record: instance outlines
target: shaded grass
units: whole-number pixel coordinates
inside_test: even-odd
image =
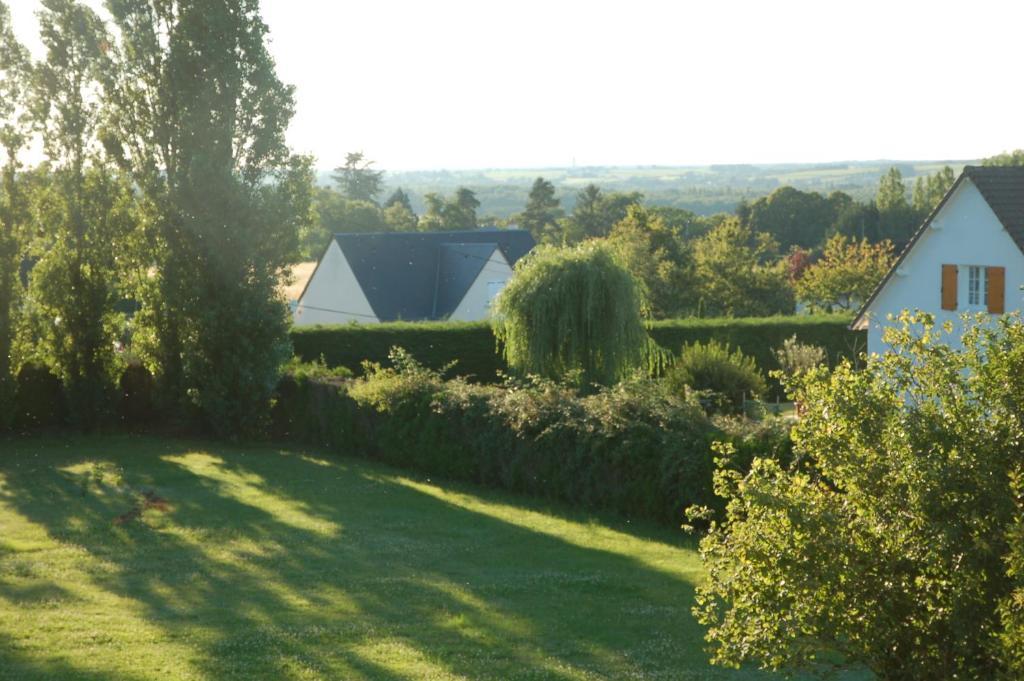
[[[698,558],[683,534],[655,526],[597,519],[466,486],[441,486],[368,463],[276,449],[124,437],[64,440],[34,439],[0,443],[0,678],[159,679],[756,679],[767,675],[711,669],[702,650],[702,631],[689,614],[694,586],[702,576]],[[122,525],[112,522],[139,504],[146,489],[168,501],[169,509],[149,508]]]

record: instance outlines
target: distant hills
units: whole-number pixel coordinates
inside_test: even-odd
[[[742,164],[695,166],[598,166],[559,168],[444,170],[387,172],[385,195],[399,186],[411,195],[416,212],[422,212],[422,194],[433,192],[447,195],[463,185],[475,191],[482,204],[477,214],[505,219],[522,210],[531,184],[536,177],[542,176],[555,184],[565,210],[572,210],[577,190],[588,184],[596,184],[606,191],[641,192],[650,205],[666,205],[706,214],[733,210],[739,201],[756,199],[781,186],[790,185],[806,191],[816,191],[826,194],[839,189],[861,200],[874,195],[880,176],[892,166],[899,168],[909,186],[917,176],[930,174],[949,164],[958,174],[964,165],[976,162],[972,160],[898,161],[879,160],[801,164]],[[318,180],[325,185],[332,183],[328,169],[319,173]]]

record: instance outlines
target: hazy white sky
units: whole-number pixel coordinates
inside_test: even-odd
[[[361,150],[385,169],[565,166],[607,164],[686,164],[874,159],[968,159],[1024,146],[1024,55],[1019,48],[1024,2],[867,1],[601,0],[492,1],[263,0],[264,14],[282,79],[297,86],[298,111],[288,135],[296,150],[316,154],[320,168],[338,165],[348,150]],[[35,42],[34,0],[11,0],[17,29],[27,42]]]

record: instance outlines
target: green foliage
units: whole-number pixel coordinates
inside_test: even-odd
[[[553,184],[542,177],[538,177],[531,188],[525,210],[517,216],[516,220],[520,228],[528,230],[533,236],[537,243],[561,243],[562,239],[559,229],[558,221],[563,215],[559,199],[555,197],[555,190]]]
[[[621,193],[617,192],[606,194],[596,185],[590,184],[577,193],[574,209],[565,222],[563,241],[568,244],[576,243],[591,238],[608,236],[614,225],[624,219],[630,206],[641,203],[643,196],[638,192]]]
[[[836,196],[829,199],[816,192],[805,192],[790,186],[784,186],[755,201],[740,213],[741,220],[751,231],[769,233],[777,242],[780,251],[787,251],[794,246],[812,248],[819,244],[826,229],[836,221],[837,208],[848,206]],[[847,199],[851,198],[842,194]]]
[[[366,160],[362,152],[351,152],[346,155],[346,161],[344,166],[337,168],[332,178],[337,184],[342,195],[348,200],[366,202],[376,205],[377,197],[382,189],[384,172],[371,170],[372,161]]]
[[[776,348],[774,352],[782,372],[789,377],[794,377],[816,368],[827,364],[828,357],[825,348],[816,345],[801,343],[795,335],[785,340],[781,347]]]
[[[100,123],[98,93],[103,71],[109,67],[102,47],[109,40],[100,19],[91,9],[70,0],[46,0],[39,17],[46,59],[34,68],[35,115],[49,163],[49,181],[35,194],[34,209],[41,258],[32,271],[31,290],[35,312],[43,316],[45,333],[38,341],[42,353],[50,358],[67,387],[72,420],[80,428],[93,429],[112,408],[115,376],[114,346],[122,328],[113,306],[117,299],[118,255],[124,251],[127,237],[135,228],[135,213],[130,185],[111,174],[97,153],[96,131]]]
[[[926,216],[932,209],[936,207],[946,193],[954,184],[956,176],[951,167],[945,165],[941,170],[931,175],[918,177],[914,184],[912,199],[913,208],[922,216]]]
[[[707,343],[688,344],[683,346],[679,356],[667,373],[665,380],[670,390],[680,395],[693,390],[704,399],[711,410],[737,414],[742,414],[745,400],[761,398],[765,393],[767,386],[764,378],[755,361],[738,350],[731,350],[728,346],[712,340]]]
[[[379,324],[352,324],[303,327],[292,327],[290,334],[296,357],[303,362],[316,362],[322,358],[328,367],[345,367],[359,375],[364,361],[382,363],[387,361],[389,348],[397,346],[405,348],[430,368],[437,370],[453,362],[457,362],[452,373],[479,382],[496,382],[500,372],[507,372],[508,368],[497,351],[496,340],[488,322],[390,322]]]
[[[571,248],[540,246],[516,264],[515,274],[495,303],[493,328],[509,366],[521,374],[533,374],[557,380],[576,380],[581,387],[593,384],[609,385],[629,375],[642,366],[657,360],[657,354],[647,334],[641,313],[641,294],[631,275],[615,259],[607,247],[595,242]]]
[[[510,370],[496,349],[496,341],[488,322],[431,322],[417,323],[395,322],[369,325],[350,324],[292,328],[290,334],[296,356],[304,362],[316,362],[322,358],[329,367],[343,366],[359,374],[363,362],[384,363],[388,358],[388,349],[394,346],[404,347],[427,367],[436,370],[456,362],[448,374],[466,377],[472,382],[493,383]],[[651,322],[647,332],[662,348],[676,350],[685,344],[704,343],[714,340],[733,346],[755,359],[760,369],[766,373],[780,368],[773,350],[794,336],[802,343],[824,347],[831,365],[843,358],[854,360],[866,349],[865,332],[848,330],[849,317],[840,315],[666,320]],[[772,383],[772,396],[781,396],[780,388]]]
[[[901,243],[908,240],[919,223],[923,216],[907,202],[907,189],[899,169],[892,166],[881,178],[875,200],[879,213],[879,237]]]
[[[1024,165],[1024,149],[1018,149],[1007,152],[983,159],[982,166],[1019,166]]]
[[[27,363],[19,369],[16,384],[15,403],[13,426],[21,432],[59,427],[66,424],[67,414],[66,394],[61,381],[48,367],[39,364]]]
[[[354,420],[369,430],[359,441],[371,443],[372,455],[389,463],[437,475],[480,482],[547,498],[561,499],[586,508],[613,510],[626,515],[678,523],[681,511],[689,499],[710,499],[710,441],[716,432],[698,407],[666,392],[656,381],[634,379],[583,397],[570,387],[541,379],[508,383],[502,386],[475,386],[460,379],[444,380],[440,372],[425,368],[402,350],[392,352],[392,367],[374,366],[351,386],[349,395],[360,406],[360,416]]]
[[[796,295],[813,310],[821,310],[829,312],[841,310],[854,310],[864,303],[883,279],[890,268],[894,259],[892,243],[886,240],[873,245],[866,240],[852,241],[842,234],[836,234],[826,243],[822,258],[805,269],[795,283]]]
[[[864,665],[882,679],[986,679],[1019,677],[1019,564],[1014,554],[1021,518],[1019,489],[1024,423],[1019,397],[1024,389],[1024,325],[1014,318],[967,324],[962,349],[947,344],[952,325],[941,333],[927,315],[903,316],[903,327],[886,334],[896,351],[870,360],[866,370],[856,371],[845,362],[830,373],[822,369],[806,373],[794,384],[795,397],[806,409],[793,431],[798,465],[784,468],[778,461],[755,460],[749,475],[729,467],[729,447],[724,448],[715,490],[728,501],[726,521],[713,527],[700,545],[710,577],[698,594],[697,617],[707,626],[714,661],[731,666],[752,663],[774,668],[823,670],[835,662]]]
[[[27,50],[16,40],[7,5],[0,0],[0,155],[0,274],[0,432],[12,426],[16,385],[13,372],[12,355],[20,306],[21,288],[18,278],[27,230],[27,220],[20,176],[19,153],[26,144],[30,125],[23,103],[27,97],[29,56]]]
[[[645,208],[637,204],[629,207],[626,217],[614,226],[607,241],[618,259],[629,271],[641,287],[653,318],[663,318],[681,315],[695,310],[697,305],[692,255],[687,245],[670,230],[658,213]]]
[[[772,262],[779,246],[769,234],[761,232],[755,233],[734,217],[718,225],[694,243],[695,272],[703,316],[762,316],[793,313],[794,299],[785,261]]]
[[[293,89],[280,82],[266,44],[267,27],[261,19],[257,3],[241,0],[198,3],[191,0],[115,0],[109,4],[121,43],[105,85],[110,122],[104,141],[107,150],[131,176],[143,198],[148,219],[148,246],[139,257],[154,266],[155,276],[141,283],[137,296],[144,306],[137,319],[153,343],[146,349],[170,403],[183,413],[189,406],[197,408],[210,428],[218,434],[250,433],[261,429],[280,365],[289,355],[287,307],[278,295],[279,273],[298,256],[298,231],[310,217],[311,159],[292,156],[283,137],[294,110]]]

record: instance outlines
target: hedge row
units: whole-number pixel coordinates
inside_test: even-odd
[[[662,383],[648,379],[627,382],[585,397],[565,387],[542,381],[509,386],[471,384],[460,379],[447,380],[409,360],[348,383],[286,378],[281,384],[272,417],[277,438],[322,447],[348,455],[361,455],[430,475],[476,483],[565,502],[588,509],[613,511],[629,517],[653,519],[678,526],[688,505],[719,505],[712,489],[713,441],[725,439],[736,444],[735,464],[745,470],[755,455],[788,460],[792,452],[787,427],[779,422],[737,430],[710,422],[699,407],[670,393]]]
[[[322,357],[328,366],[344,366],[359,374],[363,360],[385,364],[390,347],[403,347],[427,367],[437,370],[452,362],[457,362],[452,374],[485,383],[494,382],[499,372],[509,372],[487,322],[462,323],[441,322],[437,323],[391,323],[364,325],[354,324],[292,328],[291,334],[296,356],[304,362],[316,361]],[[854,359],[866,349],[866,332],[848,330],[850,317],[841,315],[802,316],[668,320],[653,322],[650,333],[658,344],[676,354],[683,344],[714,339],[737,347],[745,354],[752,356],[764,372],[779,368],[772,351],[794,334],[801,342],[824,347],[832,364],[843,358]]]

